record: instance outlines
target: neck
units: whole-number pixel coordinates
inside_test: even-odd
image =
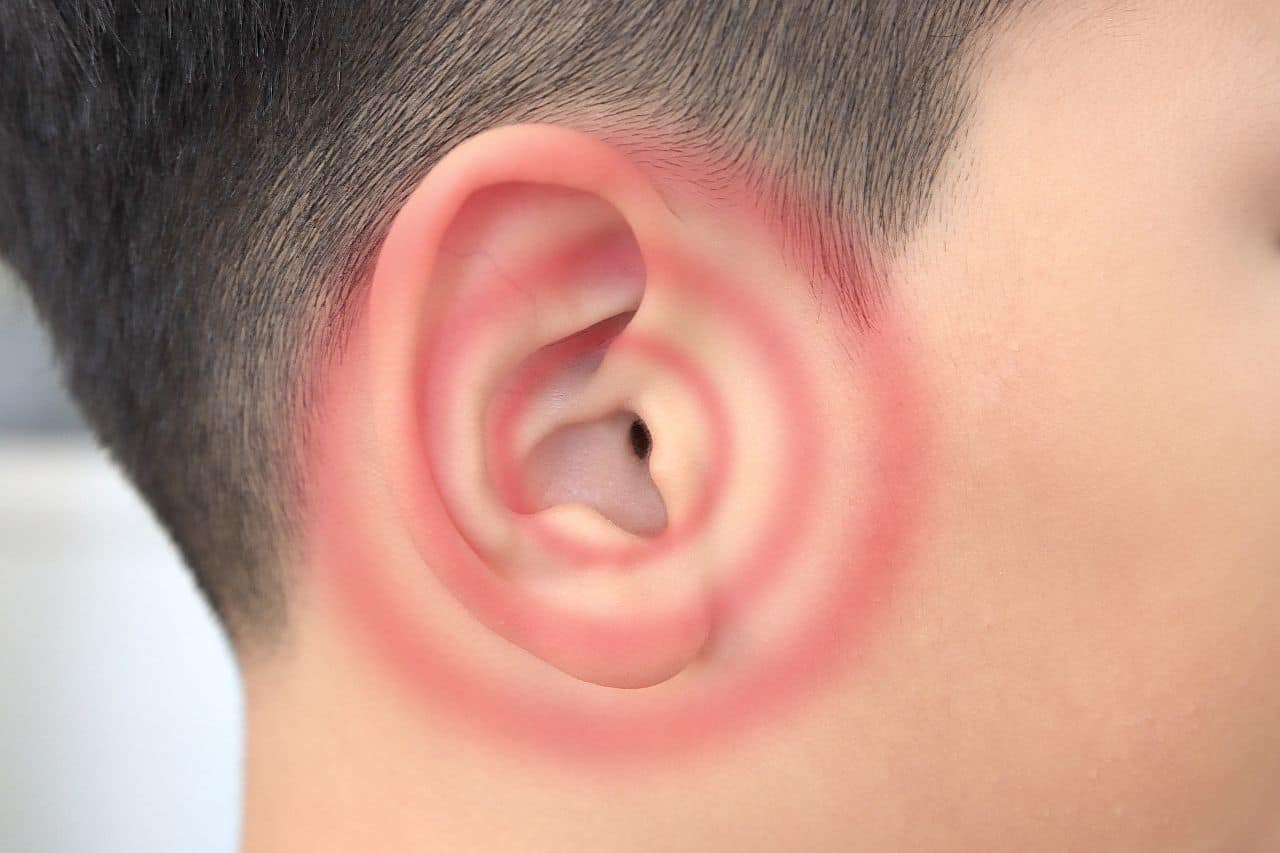
[[[805,779],[804,767],[815,759],[776,741],[733,751],[733,756],[661,762],[645,770],[570,766],[497,744],[430,714],[369,666],[349,667],[337,651],[313,661],[261,662],[246,671],[246,745],[243,853],[325,853],[329,851],[377,850],[383,853],[424,850],[523,851],[697,849],[702,850],[755,849],[739,828],[718,823],[718,816],[767,814],[776,791],[761,778],[781,771],[791,779]]]

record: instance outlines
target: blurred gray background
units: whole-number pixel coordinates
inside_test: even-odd
[[[232,853],[237,847],[240,802],[241,714],[239,685],[230,650],[173,549],[144,506],[89,436],[61,387],[48,346],[27,301],[8,270],[0,266],[0,852],[27,853]]]

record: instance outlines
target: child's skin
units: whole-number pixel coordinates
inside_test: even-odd
[[[891,305],[927,393],[929,497],[912,557],[859,653],[780,718],[704,757],[669,760],[660,773],[587,770],[488,746],[424,707],[398,671],[382,665],[310,574],[302,572],[288,651],[245,663],[249,726],[246,850],[890,850],[1280,850],[1280,237],[1280,6],[1268,0],[1064,4],[1026,16],[998,36],[975,74],[972,116],[925,226],[887,267]],[[606,661],[563,660],[544,648],[513,655],[466,611],[435,603],[460,655],[575,700],[590,701],[602,682],[662,680]],[[350,519],[351,532],[376,548],[379,572],[417,578],[423,568],[370,460],[386,449],[375,429],[351,455],[350,497],[380,522]],[[685,233],[703,233],[734,262],[771,251],[691,192],[677,204]],[[811,365],[837,404],[858,378],[820,367],[836,313],[813,320]],[[551,196],[529,229],[554,217],[630,215],[599,186],[578,187],[598,200],[574,208]],[[393,333],[363,326],[348,364],[377,371]],[[836,524],[865,494],[859,479],[825,493],[820,515]],[[802,312],[810,292],[800,275],[775,281],[778,316]],[[815,436],[856,460],[865,429],[817,423]],[[512,240],[522,223],[487,222],[477,206],[479,224],[464,222],[455,239]],[[334,421],[376,426],[377,410],[333,411]],[[742,500],[757,513],[768,507],[767,481]],[[679,670],[684,645],[652,665]],[[697,675],[665,682],[669,691],[698,688]],[[492,532],[503,521],[480,516],[476,529]],[[662,423],[653,424],[656,455],[662,452]]]

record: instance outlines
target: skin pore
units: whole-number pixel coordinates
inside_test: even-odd
[[[912,555],[857,652],[787,711],[711,749],[641,766],[571,764],[487,740],[430,704],[362,641],[312,571],[297,571],[289,640],[274,654],[245,658],[248,739],[245,850],[411,850],[1270,850],[1280,843],[1280,618],[1280,525],[1280,153],[1280,9],[1265,1],[1227,3],[1069,4],[1004,31],[975,73],[973,112],[925,225],[888,264],[889,303],[923,381],[930,441],[920,447],[931,485]],[[825,377],[812,441],[833,453],[847,476],[825,479],[816,529],[839,526],[868,494],[868,386],[845,346],[846,329],[774,242],[744,230],[740,217],[677,186],[660,186],[677,219],[652,202],[662,179],[638,165],[621,177],[543,192],[518,179],[529,152],[508,135],[506,181],[472,184],[484,161],[461,149],[396,223],[415,239],[466,248],[456,266],[436,264],[402,288],[404,317],[447,315],[450,295],[472,284],[468,254],[520,265],[519,249],[576,234],[630,233],[642,252],[665,234],[716,260],[806,345],[798,358],[806,374]],[[755,656],[798,623],[832,578],[792,576],[763,612],[711,629],[717,651],[685,637],[655,661],[568,660],[514,632],[503,636],[429,579],[382,461],[412,454],[378,428],[398,386],[384,375],[389,352],[412,366],[412,330],[375,327],[375,311],[362,313],[340,378],[363,406],[326,412],[348,431],[331,464],[353,474],[346,531],[374,549],[371,565],[466,663],[570,704],[683,696]],[[710,364],[743,364],[713,313],[654,282],[650,270],[603,296],[591,289],[544,314],[571,331],[640,304],[632,331],[683,322],[693,351]],[[696,448],[680,454],[665,437],[700,434],[696,412],[676,398],[644,406],[656,481],[674,523],[697,485]],[[710,554],[732,548],[735,528],[759,521],[784,474],[761,463],[759,480],[740,484]],[[768,412],[756,412],[750,371],[712,371],[734,418],[763,425],[743,459],[774,459]],[[550,565],[550,597],[609,616],[649,600],[622,585],[585,589]],[[475,540],[506,542],[508,517],[469,493],[447,493]],[[660,377],[624,359],[594,387],[649,401]],[[680,603],[696,602],[703,587],[688,577],[716,561],[691,558],[647,579]],[[476,390],[526,354],[518,315],[492,345],[513,354],[473,363]],[[631,454],[630,418],[615,418],[619,453]],[[601,684],[633,677],[658,683],[628,692]],[[832,541],[818,536],[805,544],[817,567]],[[466,490],[484,491],[461,470],[444,469]]]

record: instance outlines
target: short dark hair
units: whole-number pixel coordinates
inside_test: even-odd
[[[920,222],[966,112],[969,70],[987,33],[1026,0],[787,0],[732,3],[653,0],[186,0],[7,0],[0,8],[0,250],[24,281],[56,345],[71,391],[99,436],[171,533],[211,604],[236,638],[283,624],[285,555],[301,493],[297,465],[308,394],[303,372],[316,356],[342,343],[344,320],[390,220],[418,181],[451,145],[490,126],[525,120],[570,124],[592,132],[658,129],[702,148],[746,175],[761,169],[834,220],[851,224],[867,246],[893,247]],[[827,256],[839,259],[852,248],[835,235],[826,241]],[[855,315],[867,296],[851,294]]]

